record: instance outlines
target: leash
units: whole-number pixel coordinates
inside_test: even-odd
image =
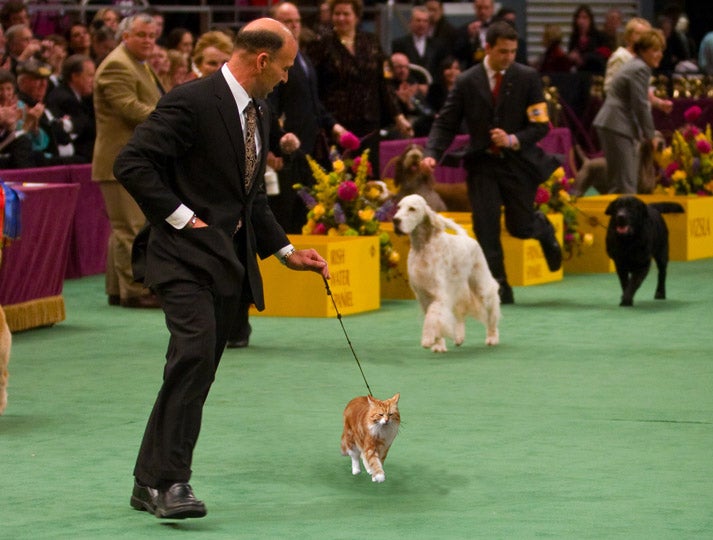
[[[352,353],[357,364],[362,377],[369,393],[369,396],[373,396],[371,389],[368,383],[361,365],[350,340],[342,321],[342,316],[337,307],[337,305],[330,288],[327,279],[323,277],[324,282],[327,294],[331,299],[337,315],[337,319],[339,320],[342,329]]]

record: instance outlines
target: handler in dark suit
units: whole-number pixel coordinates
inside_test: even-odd
[[[548,131],[547,109],[538,73],[533,69],[514,62],[517,46],[517,31],[509,24],[500,20],[488,28],[486,40],[486,56],[483,62],[469,69],[460,75],[432,127],[426,147],[424,166],[432,170],[458,132],[461,122],[465,120],[470,138],[470,148],[465,160],[468,194],[473,213],[474,230],[483,249],[493,276],[500,282],[501,303],[514,303],[513,293],[506,276],[500,234],[501,205],[505,207],[505,223],[509,233],[518,238],[537,238],[541,243],[549,268],[553,271],[561,267],[562,255],[552,226],[542,213],[533,211],[537,186],[548,177],[558,165],[554,159],[549,159],[536,144]]]
[[[221,70],[209,76],[175,88],[163,97],[150,117],[140,125],[115,162],[115,176],[136,200],[150,222],[134,242],[134,273],[159,296],[170,334],[163,384],[150,416],[134,470],[135,484],[130,505],[163,518],[203,517],[206,513],[205,505],[195,497],[189,484],[193,451],[200,431],[202,409],[226,343],[227,335],[240,301],[251,301],[260,309],[264,308],[262,284],[256,257],[276,256],[291,269],[312,270],[329,278],[327,264],[314,249],[295,251],[270,210],[264,188],[264,176],[270,124],[269,112],[264,99],[278,82],[286,80],[297,51],[297,43],[285,25],[271,19],[258,19],[245,26],[236,37],[234,53]],[[294,150],[299,141],[287,134],[281,141],[284,151]]]
[[[319,99],[316,72],[308,57],[298,52],[294,65],[290,68],[288,80],[278,85],[268,98],[271,110],[274,116],[283,120],[283,129],[287,132],[295,134],[301,141],[300,150],[321,161],[326,167],[329,163],[327,154],[329,150],[327,137],[333,136],[336,141],[347,131],[326,109]],[[310,184],[311,172],[302,152],[285,157],[283,169],[279,173],[280,194],[270,198],[270,205],[278,220],[288,233],[301,233],[302,226],[306,223],[306,208],[292,187],[295,183]],[[299,42],[301,31],[301,17],[297,6],[290,2],[281,2],[272,9],[273,17],[287,26]]]

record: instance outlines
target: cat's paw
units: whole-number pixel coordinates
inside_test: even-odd
[[[385,481],[385,475],[382,471],[382,473],[378,473],[372,476],[372,482],[381,483]]]

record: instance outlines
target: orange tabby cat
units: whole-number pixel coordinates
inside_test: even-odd
[[[361,459],[368,474],[370,474],[373,482],[382,482],[386,479],[382,464],[386,458],[388,451],[399,429],[400,419],[398,408],[399,392],[391,398],[384,401],[378,400],[372,396],[362,396],[355,398],[348,403],[344,411],[344,428],[341,441],[341,447],[342,455],[350,455],[352,463],[352,474],[357,476],[361,471],[359,460]]]

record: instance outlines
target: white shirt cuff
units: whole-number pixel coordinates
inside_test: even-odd
[[[166,222],[172,226],[177,229],[181,229],[185,227],[194,215],[194,212],[185,205],[181,204],[175,211],[166,218]]]
[[[293,245],[292,244],[288,244],[279,250],[274,254],[277,258],[281,260],[282,257],[289,252],[295,249]]]

